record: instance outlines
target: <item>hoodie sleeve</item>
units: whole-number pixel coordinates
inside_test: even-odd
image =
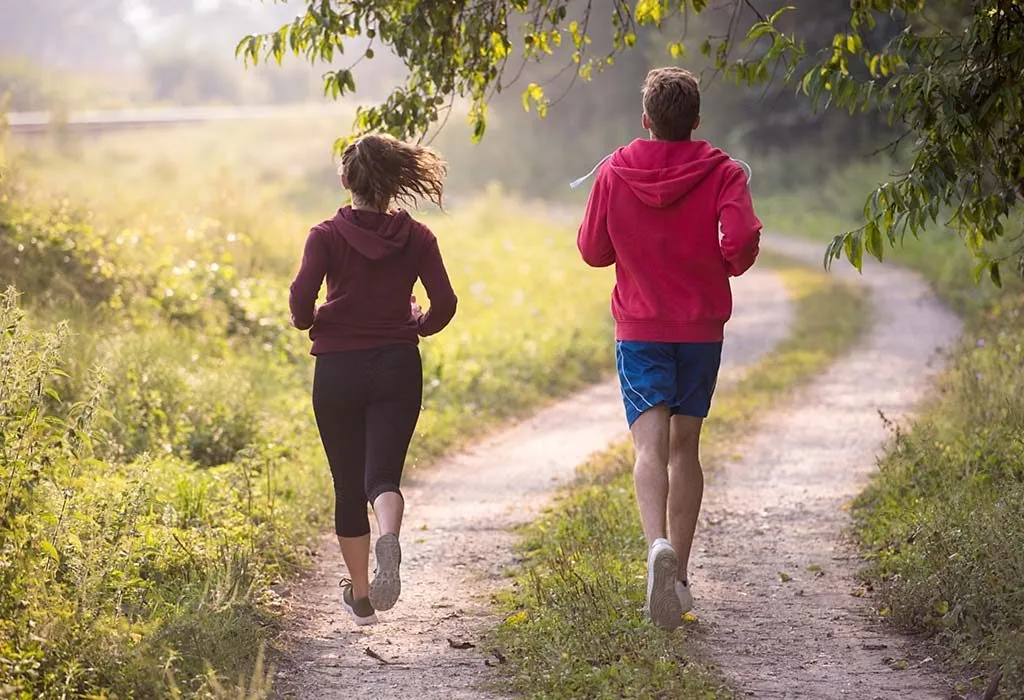
[[[290,287],[289,303],[292,323],[298,330],[309,330],[314,322],[316,300],[327,272],[328,254],[319,225],[311,230],[306,241],[299,271]]]
[[[455,315],[457,304],[457,298],[450,282],[436,238],[433,234],[429,234],[429,239],[422,253],[418,275],[427,293],[430,304],[428,311],[419,319],[418,335],[425,337],[438,333],[446,327]]]
[[[721,234],[721,250],[730,276],[740,276],[753,265],[759,252],[759,243],[762,224],[755,215],[745,171],[734,163],[730,163],[730,167],[721,191],[719,195],[718,212]]]
[[[585,263],[593,267],[608,267],[616,262],[615,250],[610,238],[607,226],[608,201],[610,188],[609,178],[611,174],[606,163],[599,171],[594,185],[589,197],[583,220],[578,231],[577,246]]]

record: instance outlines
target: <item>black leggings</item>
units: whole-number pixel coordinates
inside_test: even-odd
[[[367,505],[385,492],[401,493],[399,485],[408,449],[420,412],[422,396],[422,366],[418,348],[413,345],[394,345],[378,348],[325,354],[317,357],[313,387],[313,406],[317,424],[332,474],[335,493],[335,531],[341,537],[359,537],[370,533]]]

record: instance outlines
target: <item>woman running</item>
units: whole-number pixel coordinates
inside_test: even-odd
[[[407,453],[422,405],[422,368],[417,339],[440,332],[454,317],[457,302],[434,234],[405,211],[391,208],[396,201],[428,200],[441,207],[446,164],[435,151],[381,135],[368,135],[349,145],[342,154],[341,185],[350,192],[352,204],[310,230],[298,273],[290,288],[290,306],[294,327],[310,331],[315,365],[312,406],[334,483],[336,535],[351,579],[342,581],[342,603],[358,626],[377,623],[376,611],[390,610],[399,599],[401,550],[398,539],[405,505],[399,485]],[[380,533],[375,548],[377,568],[373,583],[369,582],[370,529],[366,504],[371,503]],[[429,311],[423,312],[411,294],[417,278],[422,281],[430,301]],[[326,276],[326,301],[316,308],[316,299]]]

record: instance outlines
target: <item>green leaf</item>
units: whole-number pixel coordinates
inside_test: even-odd
[[[830,242],[826,248],[823,263],[825,270],[830,269],[832,262],[841,256],[843,248],[846,234],[841,234],[834,237]]]
[[[634,13],[634,18],[638,24],[649,24],[659,25],[664,17],[665,7],[666,3],[662,0],[638,0]]]
[[[863,243],[860,233],[849,233],[845,235],[844,246],[844,251],[848,260],[858,271],[862,272],[863,264]]]
[[[246,36],[241,39],[237,44],[234,53],[235,57],[237,58],[247,52],[248,48],[252,41],[252,36]]]
[[[753,42],[766,35],[775,31],[771,24],[767,23],[756,23],[747,34],[747,42]]]
[[[544,103],[544,91],[542,87],[536,83],[530,83],[522,94],[522,103],[525,111],[529,112],[532,104],[537,107],[539,114]]]
[[[987,267],[988,263],[985,260],[977,262],[972,269],[972,277],[975,284],[980,284],[983,274]]]
[[[866,233],[865,244],[867,250],[871,255],[881,262],[884,256],[884,246],[882,232],[876,221],[869,221],[865,228],[865,235]]]
[[[776,11],[769,17],[768,22],[773,25],[777,23],[778,20],[784,13],[796,10],[796,7],[792,5],[788,5],[780,8]]]
[[[994,261],[989,264],[988,270],[991,280],[996,287],[1002,287],[1002,286],[999,262]]]
[[[49,558],[58,563],[60,562],[60,556],[54,545],[49,541],[44,540],[40,544],[41,549]]]

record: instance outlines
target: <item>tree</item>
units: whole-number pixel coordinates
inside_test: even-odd
[[[840,3],[802,2],[788,9],[757,0],[728,0],[732,12],[726,30],[699,39],[700,51],[724,77],[748,86],[779,79],[800,91],[812,107],[879,114],[903,134],[893,144],[910,143],[911,166],[867,196],[864,226],[836,237],[826,252],[826,264],[843,254],[860,269],[864,250],[881,260],[886,246],[920,234],[945,215],[979,259],[978,269],[999,284],[1001,257],[993,253],[992,241],[1008,241],[1023,271],[1024,257],[1020,231],[1006,237],[1006,226],[1024,191],[1024,95],[1019,88],[1024,72],[1024,4],[1016,0],[845,0],[830,40],[818,51],[803,21],[823,5],[838,8]],[[305,13],[273,33],[244,37],[236,51],[249,63],[272,59],[280,63],[289,52],[313,63],[331,63],[355,43],[361,60],[373,59],[375,42],[385,44],[406,64],[409,79],[379,104],[358,110],[356,131],[386,130],[400,137],[423,136],[465,97],[475,139],[484,137],[488,102],[497,94],[515,84],[525,63],[550,60],[559,46],[567,46],[572,74],[586,81],[636,45],[641,28],[666,29],[672,21],[698,16],[707,10],[708,0],[449,0],[434,2],[411,0],[306,0]],[[351,67],[325,73],[325,92],[336,97],[356,90]],[[532,81],[522,88],[523,105],[543,117],[551,105],[542,86]],[[590,38],[599,22],[612,28],[612,44],[608,51],[593,52]],[[668,55],[678,58],[687,50],[682,38],[668,40]]]

